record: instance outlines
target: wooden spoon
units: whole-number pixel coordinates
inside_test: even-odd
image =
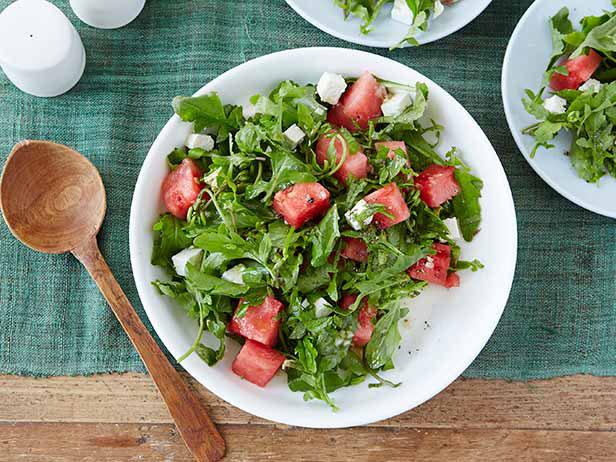
[[[180,433],[196,460],[201,461],[219,461],[225,454],[225,442],[210,419],[204,406],[163,354],[129,302],[110,270],[99,250],[96,237],[105,216],[106,206],[105,189],[98,171],[84,156],[66,146],[46,141],[24,141],[17,144],[9,155],[0,182],[0,207],[9,228],[16,238],[29,247],[37,251],[56,254],[70,252],[84,265],[94,280],[141,357],[160,392]]]

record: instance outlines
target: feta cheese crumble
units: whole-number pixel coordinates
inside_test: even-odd
[[[598,93],[601,89],[603,85],[598,80],[594,79],[591,78],[581,86],[579,88],[580,91],[584,92],[590,90],[594,93]]]
[[[290,145],[294,150],[300,142],[305,138],[305,134],[296,124],[292,124],[283,134]]]
[[[544,101],[543,105],[546,110],[554,114],[562,114],[566,112],[567,101],[558,95],[554,95]]]
[[[401,114],[404,110],[412,104],[412,100],[410,94],[407,92],[397,92],[392,96],[385,100],[381,106],[382,111],[384,116],[397,116]]]
[[[456,218],[448,218],[442,221],[448,227],[449,233],[452,237],[453,239],[457,239],[461,238],[458,225],[457,220]]]
[[[244,118],[247,119],[254,117],[257,113],[257,111],[256,107],[252,104],[247,104],[242,107],[242,113]]]
[[[201,255],[202,253],[202,249],[191,247],[183,250],[178,253],[172,257],[172,262],[175,270],[178,275],[185,277],[186,275],[186,267],[188,263],[197,266],[200,262]]]
[[[408,25],[412,25],[414,20],[414,16],[408,5],[405,0],[395,0],[391,13],[391,18],[394,20]]]
[[[324,72],[320,78],[317,87],[317,92],[322,101],[333,105],[337,104],[345,90],[347,85],[343,77],[339,74]]]
[[[229,282],[241,285],[244,285],[243,276],[243,272],[245,269],[245,265],[239,264],[224,272],[221,276],[221,278]]]
[[[204,149],[206,151],[210,151],[214,149],[214,140],[211,136],[203,134],[190,134],[187,138],[185,144],[189,149],[200,148]]]
[[[221,173],[222,169],[221,167],[218,167],[215,169],[206,176],[203,179],[203,183],[210,187],[211,190],[215,193],[217,193],[219,189],[218,181],[217,179],[219,174]]]
[[[367,226],[371,223],[373,219],[373,215],[369,214],[365,216],[369,205],[364,199],[358,201],[353,208],[345,213],[345,217],[347,221],[352,228],[356,230],[360,230]]]
[[[328,301],[321,297],[314,302],[315,310],[315,315],[317,318],[321,318],[326,316],[330,314],[332,311],[332,307],[330,303]]]

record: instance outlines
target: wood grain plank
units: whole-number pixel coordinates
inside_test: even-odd
[[[256,462],[299,461],[373,461],[406,462],[410,460],[487,462],[528,461],[554,462],[583,461],[614,461],[616,456],[616,432],[594,432],[470,429],[466,430],[434,429],[359,428],[343,430],[314,430],[226,424],[220,427],[228,446],[228,461]],[[8,423],[0,425],[0,461],[73,462],[161,461],[170,462],[192,462],[191,457],[173,426],[166,424]]]
[[[435,398],[416,409],[394,418],[372,425],[377,427],[406,428],[410,427],[468,429],[532,429],[616,431],[616,378],[603,378],[588,376],[574,376],[554,379],[529,382],[507,382],[500,380],[459,379]],[[171,423],[171,419],[150,378],[142,373],[100,375],[87,377],[60,377],[44,379],[0,375],[0,422],[65,422],[140,423],[148,424]],[[200,385],[191,381],[217,423],[269,425],[267,421],[252,416],[229,405],[208,392]]]

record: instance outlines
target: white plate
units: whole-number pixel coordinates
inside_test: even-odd
[[[361,20],[350,15],[345,21],[342,9],[336,5],[333,0],[286,0],[289,5],[301,16],[316,27],[333,36],[346,41],[367,46],[386,48],[390,48],[398,44],[404,37],[409,29],[407,25],[391,19],[392,4],[386,5],[372,25],[372,31],[368,34],[362,34],[360,30]],[[471,22],[490,4],[492,0],[461,0],[457,3],[446,7],[442,15],[432,21],[428,30],[417,35],[418,41],[423,45],[443,38],[457,31]]]
[[[589,184],[578,176],[565,153],[569,150],[571,143],[571,136],[564,133],[558,136],[554,142],[555,148],[548,150],[541,148],[533,159],[529,157],[535,144],[534,137],[522,135],[522,130],[537,121],[524,108],[521,102],[526,88],[536,91],[540,88],[543,75],[552,51],[551,35],[548,20],[563,7],[569,7],[571,21],[576,25],[582,17],[589,15],[599,15],[605,9],[612,9],[611,0],[563,0],[556,2],[552,0],[536,0],[520,20],[510,40],[505,56],[502,77],[502,93],[506,117],[513,136],[520,150],[531,166],[545,182],[566,198],[580,206],[596,213],[616,219],[616,179],[608,175],[595,184]]]
[[[252,414],[285,424],[313,427],[343,427],[370,423],[399,414],[420,404],[437,394],[460,375],[477,356],[493,332],[505,306],[512,282],[516,257],[517,230],[513,201],[504,171],[490,143],[478,125],[460,104],[440,87],[412,69],[386,58],[355,50],[331,48],[307,48],[280,52],[249,61],[225,73],[202,88],[197,95],[216,90],[224,102],[245,104],[254,93],[266,93],[286,78],[303,83],[316,82],[324,70],[355,77],[366,69],[385,79],[411,83],[422,80],[431,91],[428,117],[433,118],[446,127],[441,151],[445,153],[452,144],[458,146],[473,169],[485,181],[482,230],[472,243],[463,245],[463,257],[480,259],[487,267],[476,273],[464,272],[461,277],[462,288],[451,290],[432,286],[411,303],[410,325],[400,323],[404,342],[395,357],[396,370],[384,373],[387,378],[404,383],[398,388],[369,389],[367,383],[337,391],[332,395],[342,411],[334,413],[321,401],[304,402],[301,393],[293,393],[287,389],[285,374],[279,373],[264,390],[241,379],[230,371],[231,363],[240,347],[229,339],[227,354],[222,362],[211,369],[194,354],[182,363],[185,369],[208,389],[228,402]],[[140,297],[150,321],[159,336],[174,357],[183,354],[193,342],[197,327],[173,302],[157,293],[149,281],[164,277],[163,272],[149,263],[153,238],[152,226],[163,209],[159,190],[167,171],[165,157],[174,148],[182,145],[191,127],[174,115],[161,131],[149,152],[139,175],[132,203],[130,225],[130,249],[133,272]]]

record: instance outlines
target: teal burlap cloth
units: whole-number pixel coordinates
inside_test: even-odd
[[[139,19],[120,30],[97,30],[84,25],[73,15],[67,1],[54,0],[78,28],[87,51],[87,69],[79,84],[66,95],[51,99],[39,99],[21,93],[0,76],[0,154],[4,160],[14,143],[24,138],[47,139],[67,144],[87,155],[100,170],[108,192],[108,214],[100,235],[101,248],[121,285],[147,324],[131,275],[128,244],[129,209],[136,178],[149,147],[172,112],[169,101],[177,94],[189,95],[222,72],[245,61],[274,51],[307,46],[353,46],[331,37],[306,22],[281,0],[149,0]],[[464,105],[488,134],[508,174],[517,209],[520,245],[516,276],[508,306],[492,340],[467,372],[466,376],[526,379],[578,373],[616,376],[616,221],[587,212],[559,196],[532,171],[515,146],[505,121],[500,94],[501,65],[509,35],[531,0],[495,0],[485,12],[462,31],[428,46],[394,51],[367,49],[407,64],[440,84]],[[113,371],[144,371],[139,358],[85,271],[73,257],[40,255],[17,243],[4,224],[0,225],[0,373],[39,375],[86,374]],[[0,0],[1,9],[11,2]]]

